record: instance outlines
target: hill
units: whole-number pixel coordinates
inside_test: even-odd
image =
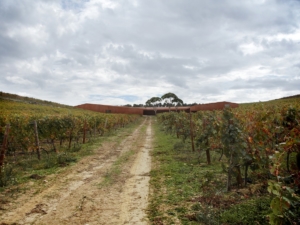
[[[0,92],[0,100],[6,100],[10,101],[26,103],[30,104],[39,105],[44,105],[58,107],[68,108],[72,108],[74,107],[70,106],[53,102],[44,100],[42,100],[34,98],[22,96],[15,94],[8,93],[2,92]]]
[[[281,99],[287,99],[296,98],[300,98],[300,94],[296,95],[280,98]]]
[[[6,100],[16,102],[26,103],[28,104],[37,105],[50,106],[60,108],[74,109],[75,107],[58,103],[53,102],[24,96],[20,96],[20,95],[2,92],[0,90],[0,100]],[[290,100],[292,101],[300,99],[300,94],[297,95],[289,96],[271,100],[263,102],[266,103],[276,101],[286,100]],[[254,103],[261,103],[259,102],[250,102],[248,103],[242,103],[239,105],[246,105]],[[144,104],[140,104],[139,106],[143,105]]]

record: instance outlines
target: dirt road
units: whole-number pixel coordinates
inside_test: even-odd
[[[145,211],[147,205],[151,163],[149,152],[151,148],[152,136],[151,117],[144,117],[142,123],[130,134],[120,134],[118,138],[123,139],[118,145],[116,142],[106,142],[96,150],[96,154],[86,157],[76,164],[66,169],[61,173],[56,174],[46,177],[40,181],[33,181],[28,184],[28,189],[25,193],[20,195],[13,201],[5,205],[4,209],[0,210],[0,224],[33,224],[37,225],[76,224],[96,225],[103,224],[137,224],[142,225],[148,223]],[[120,172],[113,173],[114,169]],[[38,186],[35,182],[40,182]]]

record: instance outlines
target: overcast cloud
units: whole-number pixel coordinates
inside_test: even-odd
[[[154,96],[159,96],[171,91],[187,103],[204,103],[221,101],[244,102],[263,101],[293,95],[300,93],[300,0],[294,0],[187,0],[121,0],[115,1],[100,0],[0,0],[0,91],[11,93],[72,105],[91,103],[119,105],[141,103]]]

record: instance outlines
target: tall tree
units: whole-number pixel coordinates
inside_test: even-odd
[[[155,113],[156,116],[157,108],[161,103],[162,99],[159,97],[153,97],[151,98],[150,99],[146,101],[145,106],[148,107],[153,107],[153,109]]]
[[[179,98],[173,93],[170,92],[165,94],[160,98],[165,102],[163,103],[169,107],[169,112],[171,106],[175,106],[177,110],[177,108],[178,106],[183,105],[183,101]]]

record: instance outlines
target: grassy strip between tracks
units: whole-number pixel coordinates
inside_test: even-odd
[[[164,132],[158,123],[153,122],[155,137],[153,145],[152,158],[152,167],[150,185],[150,194],[148,210],[148,214],[151,224],[246,224],[268,224],[267,215],[270,211],[270,197],[267,193],[265,187],[259,184],[252,184],[245,188],[237,188],[230,192],[226,192],[226,175],[222,168],[222,162],[218,161],[220,155],[216,152],[212,152],[212,164],[208,165],[199,162],[199,153],[190,151],[189,143],[182,144],[179,139]],[[202,155],[201,162],[205,161]]]
[[[107,171],[102,182],[99,184],[99,188],[108,187],[113,184],[114,184],[123,180],[125,183],[126,176],[121,177],[123,171],[124,173],[125,167],[127,162],[132,161],[133,161],[135,157],[134,157],[140,148],[140,147],[144,141],[144,138],[140,138],[146,135],[146,131],[147,125],[145,122],[140,129],[139,132],[139,137],[135,139],[131,146],[131,149],[121,154],[117,159]],[[120,142],[124,139],[121,139],[117,145],[120,145]]]

